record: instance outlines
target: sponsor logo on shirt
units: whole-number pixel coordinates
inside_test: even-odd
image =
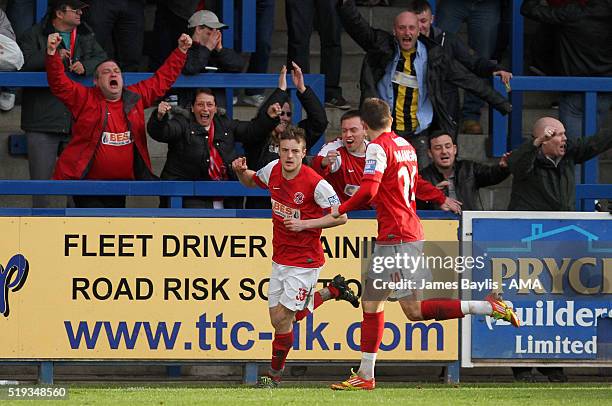
[[[372,159],[367,159],[369,160],[366,160],[364,168],[364,174],[374,174],[375,172],[376,164],[376,160]]]
[[[360,186],[356,185],[347,184],[344,189],[344,193],[348,196],[352,196],[358,191],[359,187]]]
[[[299,209],[295,209],[287,206],[271,198],[272,206],[272,212],[278,216],[284,219],[288,218],[301,219],[301,214]]]
[[[101,141],[103,145],[116,146],[123,146],[132,143],[132,140],[130,130],[125,132],[118,133],[104,132],[102,134],[102,139]]]
[[[296,192],[294,196],[294,202],[297,204],[302,204],[304,201],[304,194],[301,192]]]
[[[328,197],[328,201],[331,206],[337,206],[341,204],[341,203],[337,195],[332,195],[334,196]]]

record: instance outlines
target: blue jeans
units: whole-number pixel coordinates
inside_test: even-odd
[[[6,13],[11,23],[13,30],[18,38],[27,30],[35,24],[35,0],[9,0],[6,9]]]
[[[583,110],[584,97],[584,93],[562,93],[559,103],[559,119],[565,127],[567,138],[577,138],[584,135],[583,124],[584,108]],[[601,128],[612,103],[612,93],[599,93],[597,99],[597,131]]]
[[[251,55],[248,68],[246,73],[267,73],[271,49],[271,40],[274,27],[275,1],[271,0],[257,0],[256,5],[256,51]],[[263,94],[264,89],[245,89],[245,94],[250,96],[259,94]]]
[[[437,7],[435,20],[438,27],[445,31],[456,34],[459,30],[462,22],[466,21],[468,30],[468,44],[477,54],[486,59],[490,59],[496,47],[497,35],[501,12],[501,0],[440,0]],[[480,110],[484,104],[482,100],[470,93],[466,92],[464,97],[463,114],[464,119],[480,121]]]

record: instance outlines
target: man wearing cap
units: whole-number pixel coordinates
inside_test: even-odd
[[[65,71],[80,76],[92,75],[95,67],[107,57],[101,46],[97,43],[92,30],[87,24],[81,21],[82,11],[86,4],[78,0],[58,0],[50,3],[48,12],[41,22],[31,27],[19,37],[18,42],[24,56],[24,65],[21,71],[44,71],[48,34],[59,33],[61,40],[57,51]],[[72,126],[71,112],[51,92],[48,87],[42,88],[23,88],[23,94],[21,116],[21,127],[25,132],[27,137],[30,178],[34,180],[47,180],[51,178],[58,154],[68,142]],[[33,196],[33,207],[48,207],[54,204],[48,196]]]
[[[241,73],[246,61],[237,53],[231,49],[224,48],[222,44],[222,30],[229,27],[220,21],[216,14],[208,10],[199,10],[188,19],[188,33],[193,41],[193,45],[187,54],[187,59],[183,71],[184,75],[194,75],[205,72]],[[179,104],[188,106],[193,98],[193,89],[182,89],[179,93]],[[214,89],[215,97],[219,102],[219,106],[224,107],[226,106],[224,89]]]
[[[153,179],[145,132],[144,109],[149,107],[169,89],[179,76],[185,62],[186,54],[192,43],[191,38],[186,34],[182,34],[178,41],[178,46],[155,73],[152,77],[125,87],[121,71],[117,63],[112,60],[103,61],[94,70],[94,87],[86,87],[70,79],[64,72],[58,47],[62,39],[58,33],[51,33],[48,38],[45,62],[50,89],[68,108],[74,118],[74,126],[71,139],[57,162],[53,178],[63,180],[75,179],[116,180]],[[125,196],[74,196],[75,206],[80,207],[125,207]]]

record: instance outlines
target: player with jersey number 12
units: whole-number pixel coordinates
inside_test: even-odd
[[[424,238],[423,229],[416,211],[415,197],[418,193],[418,165],[415,151],[408,141],[396,135],[392,130],[392,117],[388,104],[381,99],[371,98],[365,101],[361,109],[361,118],[371,142],[367,145],[364,172],[359,190],[338,208],[332,208],[332,216],[340,218],[349,212],[372,202],[376,208],[378,234],[369,270],[363,288],[362,302],[363,312],[360,345],[362,356],[359,370],[343,382],[332,384],[332,390],[371,390],[375,388],[374,369],[376,357],[384,332],[384,303],[392,293],[397,298],[406,316],[411,320],[442,320],[460,318],[467,314],[489,315],[496,319],[503,319],[518,327],[520,323],[514,312],[497,296],[489,295],[485,301],[464,301],[453,299],[434,299],[422,300],[422,281],[430,280],[429,270],[422,266],[409,270],[398,265],[392,259],[400,257],[418,257],[422,255]],[[391,284],[400,280],[407,282],[398,289]],[[390,264],[381,269],[376,264]],[[412,282],[416,288],[410,288],[408,282]],[[459,207],[448,207],[457,212]],[[453,200],[444,204],[456,204]]]
[[[304,130],[297,127],[289,127],[280,135],[279,152],[280,159],[271,162],[257,172],[248,169],[245,158],[238,158],[231,164],[241,183],[249,188],[259,186],[270,191],[272,205],[273,243],[272,273],[270,277],[268,296],[269,314],[275,333],[272,345],[272,356],[270,368],[267,375],[260,377],[258,386],[264,388],[276,388],[280,382],[286,358],[294,340],[293,331],[293,322],[302,319],[328,299],[345,300],[358,307],[358,299],[348,286],[344,278],[338,275],[324,288],[315,292],[318,277],[325,260],[320,239],[322,229],[346,224],[347,216],[331,217],[330,209],[339,205],[340,201],[332,186],[311,168],[301,163],[307,151]]]

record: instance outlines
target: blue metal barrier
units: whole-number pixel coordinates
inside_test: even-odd
[[[608,184],[582,184],[576,186],[576,205],[578,210],[583,211],[592,211],[592,205],[587,203],[591,200],[596,199],[612,199],[612,185]]]

